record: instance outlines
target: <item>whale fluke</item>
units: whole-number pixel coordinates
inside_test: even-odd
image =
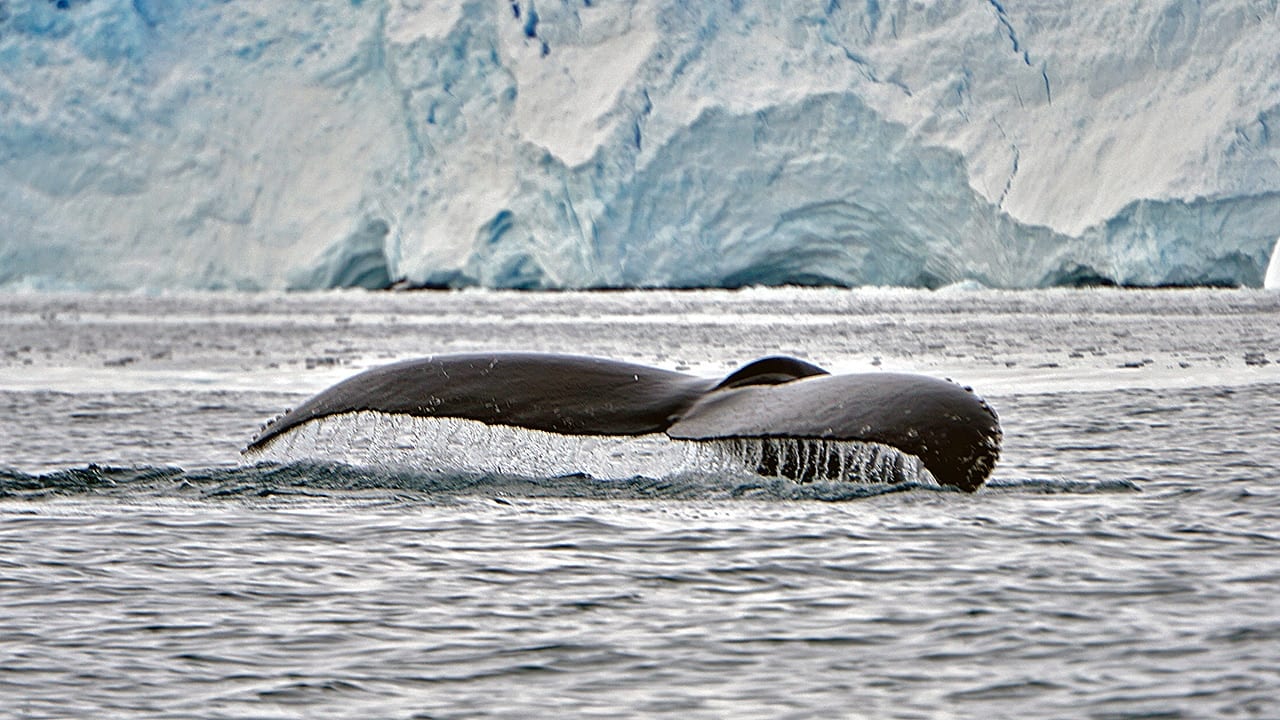
[[[887,447],[917,458],[941,484],[973,492],[985,482],[998,458],[1002,436],[997,414],[969,388],[927,376],[887,373],[833,375],[811,363],[781,355],[753,361],[718,381],[646,366],[591,357],[530,353],[474,353],[425,357],[370,369],[332,386],[266,426],[244,451],[261,451],[278,438],[301,425],[330,416],[366,412],[444,419],[452,418],[567,435],[630,436],[664,433],[671,439],[698,443],[776,439],[867,443]],[[785,475],[789,463],[761,463],[760,472]]]

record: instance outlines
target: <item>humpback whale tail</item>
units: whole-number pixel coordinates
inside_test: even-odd
[[[1002,436],[996,412],[969,388],[927,376],[886,373],[835,375],[802,360],[780,356],[757,359],[719,381],[660,369],[591,357],[521,353],[480,353],[428,357],[370,369],[335,385],[269,423],[244,451],[258,453],[285,435],[321,419],[363,413],[479,423],[483,425],[541,431],[560,437],[605,436],[644,436],[702,447],[730,448],[756,472],[804,481],[828,477],[873,476],[872,469],[919,463],[941,484],[973,492],[985,482],[998,458]]]

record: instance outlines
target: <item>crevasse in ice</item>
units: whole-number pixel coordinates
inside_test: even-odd
[[[1262,285],[1280,223],[1280,14],[1277,0],[1104,3],[851,0],[723,3],[575,0],[374,0],[296,4],[138,0],[0,0],[0,286],[47,288],[255,288],[412,285],[521,287],[726,286],[782,283],[940,285],[968,281],[1001,288],[1089,283]]]

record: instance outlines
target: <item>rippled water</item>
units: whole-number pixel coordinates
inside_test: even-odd
[[[497,293],[0,297],[0,541],[0,717],[580,717],[1280,717],[1280,365],[1280,298],[1262,293],[1213,291],[986,293],[782,291],[520,295]],[[972,496],[923,483],[805,483],[685,469],[668,475],[604,481],[574,474],[528,477],[421,469],[380,470],[327,463],[243,464],[238,452],[265,419],[362,367],[429,353],[497,348],[591,353],[718,377],[758,355],[785,351],[839,370],[910,370],[954,377],[982,391],[1002,416],[1006,449],[990,485]]]

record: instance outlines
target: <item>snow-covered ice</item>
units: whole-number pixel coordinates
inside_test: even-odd
[[[722,286],[783,283],[941,285],[969,281],[996,288],[1088,283],[1262,285],[1280,224],[1280,6],[1276,0],[1020,4],[990,0],[741,3],[370,0],[299,5],[139,0],[0,1],[0,286],[43,288],[268,288],[408,284],[511,287]]]

